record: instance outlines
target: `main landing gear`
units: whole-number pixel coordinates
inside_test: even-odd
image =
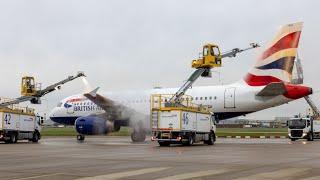
[[[140,121],[134,126],[133,131],[131,135],[132,142],[144,142],[146,138],[146,131],[143,125],[142,121]]]

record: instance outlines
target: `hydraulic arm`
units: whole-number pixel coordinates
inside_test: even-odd
[[[259,45],[255,43],[250,43],[251,46],[247,48],[243,49],[236,48],[230,51],[220,54],[220,50],[218,46],[212,44],[208,44],[203,47],[203,57],[196,60],[193,60],[192,65],[192,67],[196,69],[187,80],[179,89],[169,101],[167,104],[169,106],[176,105],[180,103],[181,98],[185,93],[200,76],[207,77],[211,77],[211,69],[215,67],[221,67],[222,63],[221,64],[221,59],[227,57],[234,57],[239,53],[255,48],[259,47]]]

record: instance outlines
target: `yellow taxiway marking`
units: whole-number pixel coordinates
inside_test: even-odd
[[[150,173],[161,171],[170,168],[168,167],[160,167],[156,168],[148,168],[136,170],[128,171],[124,172],[114,173],[103,175],[102,175],[91,177],[81,178],[77,180],[95,180],[116,179],[127,177],[139,175]]]
[[[52,174],[47,174],[35,176],[26,177],[22,178],[16,178],[12,180],[22,180],[33,179],[47,177],[59,175],[62,175],[64,173],[56,173]]]
[[[210,170],[202,171],[198,171],[187,173],[180,174],[166,177],[157,179],[155,180],[179,180],[195,178],[206,176],[220,174],[227,172],[232,171],[232,169],[219,169],[215,170]]]
[[[310,169],[308,168],[286,168],[288,169],[284,169],[268,172],[264,173],[260,173],[246,177],[238,178],[235,180],[253,180],[270,179],[281,179],[285,178],[294,177],[297,175],[300,175],[306,171]]]

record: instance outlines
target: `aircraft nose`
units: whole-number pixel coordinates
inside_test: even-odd
[[[56,115],[57,109],[56,107],[50,111],[49,116],[49,117],[52,121],[53,119]]]

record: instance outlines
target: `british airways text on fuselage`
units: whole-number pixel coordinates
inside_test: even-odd
[[[102,111],[102,108],[98,106],[86,99],[82,98],[78,98],[74,99],[71,99],[67,101],[64,103],[64,107],[68,109],[69,108],[73,108],[73,111],[77,112],[80,111]]]

